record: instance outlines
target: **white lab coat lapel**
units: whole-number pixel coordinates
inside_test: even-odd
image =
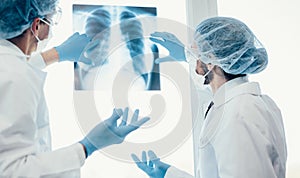
[[[199,155],[200,156],[198,170],[200,170],[200,177],[219,178],[218,171],[218,165],[215,154],[214,149],[210,143],[217,131],[222,125],[224,112],[227,106],[225,103],[229,101],[236,96],[247,93],[252,93],[259,94],[260,92],[259,88],[257,83],[246,83],[248,80],[246,76],[242,78],[238,78],[233,80],[226,83],[218,90],[214,96],[213,100],[214,104],[210,110],[205,120],[200,134]]]

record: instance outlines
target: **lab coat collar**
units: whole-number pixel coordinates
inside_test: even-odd
[[[24,54],[19,47],[18,47],[14,44],[7,40],[0,40],[0,46],[1,46],[0,50],[0,54],[5,54],[12,55],[20,57],[21,60],[27,61],[27,58],[31,57],[29,56]]]
[[[214,116],[210,118],[210,112],[209,114],[208,112],[207,118],[204,122],[205,126],[201,132],[200,137],[200,142],[199,147],[202,148],[207,145],[214,136],[219,127],[222,125],[221,123],[224,118],[224,113],[222,109],[222,111],[218,111],[219,107],[221,107],[226,103],[235,97],[240,95],[247,94],[259,95],[261,94],[259,86],[260,85],[256,82],[248,82],[248,77],[241,77],[234,79],[227,82],[220,87],[215,94],[213,100],[214,104],[211,109],[211,113],[214,112]]]
[[[15,45],[9,41],[7,40],[0,40],[0,55],[7,55],[16,56],[18,61],[19,59],[27,64],[29,64],[27,60],[30,56],[25,55],[21,50],[20,48],[19,48]],[[47,73],[33,66],[29,65],[28,65],[37,75],[35,76],[38,76],[40,80],[42,85],[44,84]]]
[[[248,76],[244,77],[240,77],[229,81],[222,85],[216,92],[213,99],[214,105],[214,107],[218,107],[224,104],[236,96],[244,94],[249,94],[260,95],[261,93],[259,85],[257,82],[248,82]]]

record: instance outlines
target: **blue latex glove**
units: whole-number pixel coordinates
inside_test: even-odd
[[[56,47],[55,48],[58,53],[59,57],[59,61],[70,61],[77,62],[77,61],[89,64],[91,63],[91,61],[87,59],[83,59],[83,61],[79,61],[79,58],[81,54],[86,46],[90,41],[90,38],[85,34],[80,35],[78,32],[76,32],[70,37],[60,45]]]
[[[151,34],[150,40],[159,44],[166,48],[169,52],[169,56],[163,57],[164,58],[159,58],[155,60],[155,63],[158,63],[170,61],[186,61],[185,51],[185,47],[183,43],[181,41],[180,42],[176,36],[170,33],[166,32],[156,32]]]
[[[139,110],[135,110],[130,123],[131,124],[127,125],[128,112],[128,108],[126,108],[123,113],[122,109],[114,109],[111,117],[95,126],[80,143],[84,145],[86,151],[86,155],[87,157],[92,154],[95,150],[101,149],[110,145],[122,143],[127,135],[131,132],[137,129],[151,118],[145,117],[139,120],[138,121]],[[120,117],[122,117],[122,122],[118,125],[117,126],[117,122]]]
[[[105,63],[108,56],[108,43],[107,41],[95,38],[89,42],[84,49],[79,58],[78,61],[83,62],[86,64],[93,66],[97,66],[101,65]]]
[[[164,178],[165,175],[167,171],[167,169],[171,166],[167,164],[160,161],[160,160],[153,151],[149,150],[148,153],[149,160],[147,160],[146,152],[144,150],[142,153],[142,160],[141,160],[134,154],[131,155],[133,160],[134,160],[138,167],[142,170],[152,178]]]

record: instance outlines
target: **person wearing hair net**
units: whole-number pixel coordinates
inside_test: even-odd
[[[146,117],[139,119],[139,111],[136,109],[129,124],[127,121],[129,108],[121,109],[115,109],[110,117],[97,125],[80,141],[64,148],[52,151],[47,107],[43,90],[46,74],[39,68],[43,62],[49,64],[59,58],[59,61],[76,61],[84,47],[91,40],[85,35],[80,35],[76,33],[69,38],[62,44],[44,53],[38,58],[38,62],[33,63],[27,62],[30,58],[31,53],[37,49],[50,35],[51,26],[57,23],[57,16],[60,10],[57,8],[58,0],[2,0],[0,8],[0,96],[0,177],[80,177],[80,168],[84,163],[86,158],[91,155],[94,151],[101,149],[113,144],[118,144],[122,142],[129,133],[137,129],[150,119]],[[118,122],[121,117],[122,121]]]
[[[141,161],[136,154],[132,154],[133,159],[139,168],[153,178],[187,178],[191,177],[204,178],[285,178],[287,154],[285,135],[282,117],[279,109],[271,98],[261,93],[259,84],[256,82],[249,82],[247,75],[258,73],[266,68],[268,61],[267,53],[265,49],[252,32],[244,23],[236,19],[225,17],[213,17],[205,20],[198,25],[194,37],[194,43],[191,50],[185,50],[191,53],[196,57],[196,72],[203,77],[203,84],[210,85],[213,93],[213,98],[203,118],[197,119],[204,119],[200,134],[194,142],[199,142],[199,158],[194,158],[199,160],[196,164],[195,173],[195,177],[163,162],[158,158],[152,150],[147,153],[143,151]],[[156,32],[152,34],[152,40],[160,44],[168,49],[170,53],[169,57],[159,59],[155,62],[178,61],[194,61],[187,58],[184,52],[184,47],[180,41],[172,34],[165,32]]]

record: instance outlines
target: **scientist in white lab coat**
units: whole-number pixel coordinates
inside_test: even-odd
[[[34,62],[28,61],[32,52],[37,50],[48,38],[50,40],[51,28],[57,21],[60,14],[60,10],[57,6],[57,0],[2,0],[0,8],[0,123],[0,177],[80,177],[80,168],[84,163],[86,158],[91,155],[94,151],[101,149],[113,144],[121,143],[129,133],[138,128],[150,118],[146,117],[138,120],[138,109],[134,112],[130,124],[127,124],[128,108],[124,110],[120,109],[114,109],[112,116],[106,120],[97,125],[80,141],[64,148],[52,151],[47,107],[43,90],[46,74],[39,68],[58,60],[62,61],[66,60],[77,61],[81,52],[90,40],[86,35],[80,35],[76,33],[69,38],[62,44],[36,57]],[[116,124],[119,118],[123,118],[120,124]]]
[[[195,177],[200,178],[285,178],[287,154],[285,135],[282,117],[279,109],[271,98],[261,93],[258,82],[249,82],[247,75],[261,72],[267,65],[268,61],[267,52],[249,28],[242,22],[236,19],[225,17],[212,17],[201,22],[197,27],[194,38],[194,43],[189,51],[193,51],[197,59],[196,69],[196,73],[204,77],[204,84],[209,84],[213,93],[213,99],[205,114],[204,122],[198,140],[193,140],[199,143],[199,158],[194,158],[200,161],[196,164]],[[148,155],[143,151],[141,161],[134,153],[132,156],[138,167],[148,174],[151,178],[187,178],[194,177],[174,167],[159,160],[153,151],[149,151]],[[187,61],[182,44],[174,35],[166,32],[161,33],[157,32],[151,35],[156,38],[151,39],[167,48],[171,56],[160,59],[156,62],[161,62],[173,60],[182,61]]]

